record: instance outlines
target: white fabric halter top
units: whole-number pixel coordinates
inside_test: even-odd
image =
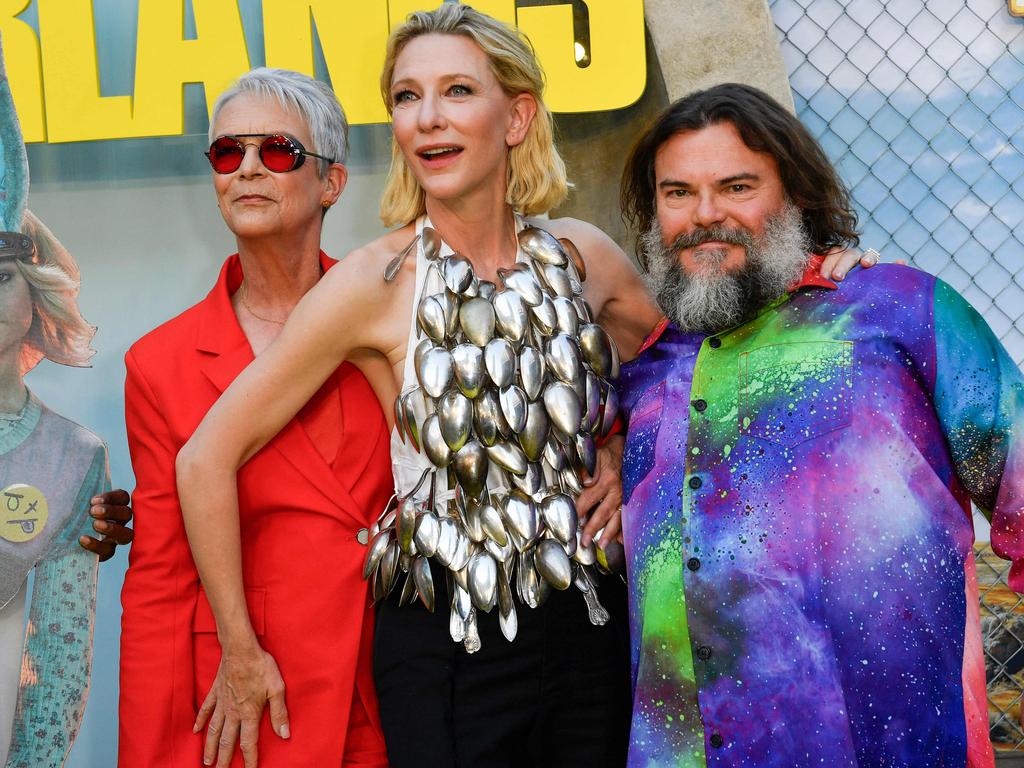
[[[421,237],[416,247],[416,272],[409,334],[404,365],[402,386],[400,392],[404,394],[419,385],[415,369],[415,349],[423,337],[418,333],[416,309],[425,290],[429,294],[438,291],[444,287],[443,283],[426,285],[428,276],[437,274],[429,271]],[[435,468],[423,451],[417,452],[408,438],[403,442],[396,427],[392,429],[390,443],[393,478],[396,496],[400,498],[408,494],[415,487],[426,470]],[[448,501],[454,498],[454,491],[450,490],[446,469],[436,469],[435,509],[442,513]],[[508,487],[498,467],[491,465],[486,487],[492,492],[508,492]],[[416,222],[416,235],[420,236],[425,226],[432,226],[426,215],[421,215]],[[428,499],[430,482],[425,482],[414,496],[419,500]],[[442,242],[439,259],[450,255],[454,252],[447,244]],[[525,225],[525,221],[519,214],[514,214],[517,234]],[[525,261],[525,256],[519,248],[515,261]]]

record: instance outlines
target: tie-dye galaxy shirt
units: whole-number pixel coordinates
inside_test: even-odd
[[[740,327],[712,338],[682,333],[670,324],[621,375],[622,398],[630,418],[624,469],[624,524],[630,588],[634,700],[629,766],[935,768],[991,765],[974,572],[970,499],[990,515],[995,550],[1014,561],[1011,586],[1024,587],[1024,378],[983,320],[952,288],[930,276],[905,267],[882,266],[853,274],[837,289],[803,286]]]

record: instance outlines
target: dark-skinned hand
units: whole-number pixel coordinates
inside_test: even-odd
[[[110,559],[114,554],[118,545],[127,545],[132,542],[134,531],[126,526],[133,518],[130,495],[126,490],[116,489],[91,498],[90,514],[94,519],[93,528],[102,538],[83,535],[78,539],[81,547],[98,555],[101,562]]]

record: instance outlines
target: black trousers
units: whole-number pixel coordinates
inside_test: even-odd
[[[450,638],[447,592],[442,569],[434,567],[438,606],[432,615],[419,603],[398,607],[399,587],[378,608],[374,653],[374,672],[389,761],[392,768],[604,768],[621,768],[625,765],[630,721],[629,647],[625,589],[619,577],[601,578],[598,595],[613,618],[605,627],[591,626],[583,596],[573,587],[564,592],[555,591],[537,610],[517,604],[518,637],[510,644],[499,631],[497,610],[477,616],[482,649],[470,655]]]

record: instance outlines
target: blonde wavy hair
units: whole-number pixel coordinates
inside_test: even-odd
[[[33,214],[26,210],[21,231],[33,239],[39,263],[14,262],[29,286],[33,311],[32,324],[23,342],[19,364],[20,374],[24,375],[45,358],[57,363],[77,367],[87,367],[94,352],[90,345],[97,329],[86,322],[78,307],[79,271],[73,258],[44,224]]]
[[[552,114],[543,101],[544,75],[528,40],[517,30],[466,5],[456,2],[444,2],[437,10],[413,12],[390,36],[381,81],[381,90],[389,115],[393,109],[391,86],[397,56],[413,38],[428,34],[458,35],[472,39],[487,56],[494,73],[504,92],[510,96],[528,93],[536,99],[538,109],[523,142],[509,150],[506,202],[525,216],[546,212],[564,201],[569,189],[564,163],[554,146]],[[387,227],[406,225],[425,212],[425,195],[394,139],[392,139],[392,161],[380,207],[380,218]]]

